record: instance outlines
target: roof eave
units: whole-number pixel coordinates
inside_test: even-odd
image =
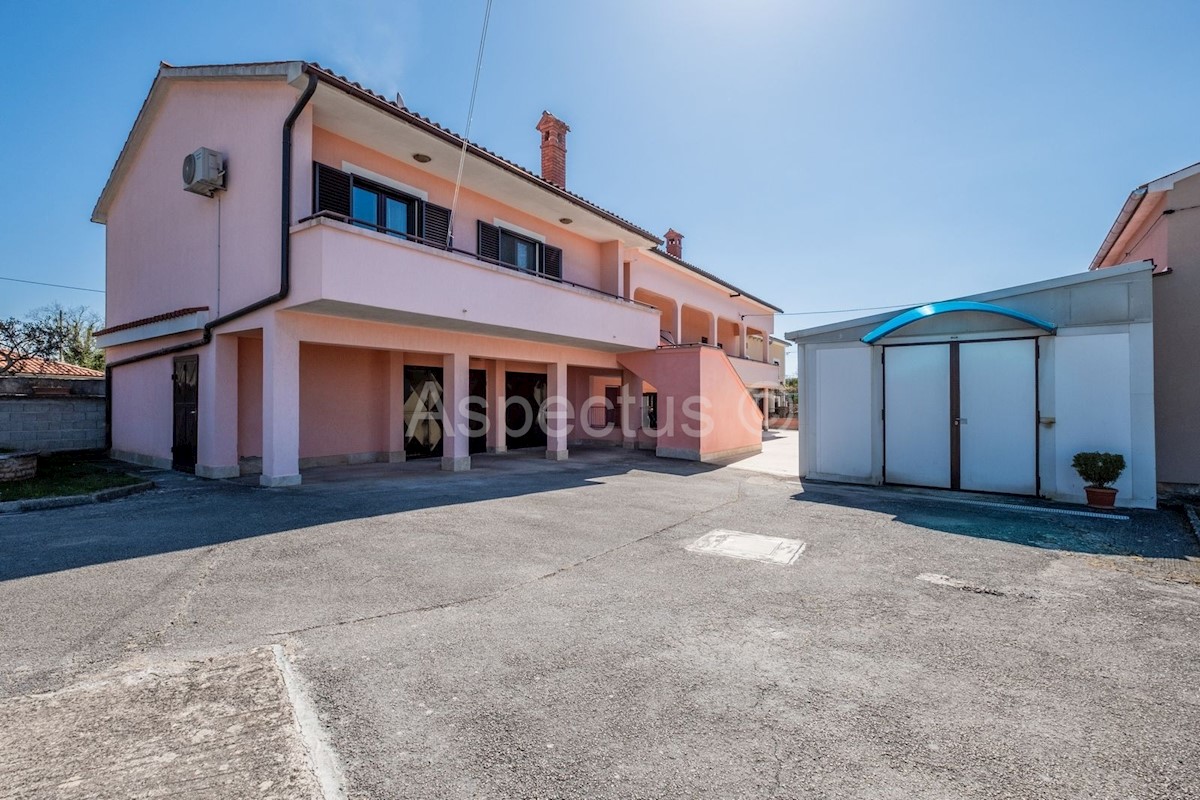
[[[106,224],[109,207],[128,169],[134,153],[143,140],[150,122],[160,103],[165,89],[163,78],[206,79],[281,79],[291,83],[299,78],[305,65],[302,61],[288,61],[245,64],[177,67],[161,62],[152,84],[93,209],[90,221],[100,224]]]
[[[366,89],[362,86],[333,73],[318,64],[305,64],[305,69],[326,84],[375,107],[431,135],[457,147],[465,147],[467,154],[493,165],[552,194],[585,212],[592,214],[641,238],[646,246],[658,246],[664,242],[659,237],[613,214],[583,198],[552,183],[439,125]]]
[[[675,257],[660,249],[656,248],[649,251],[673,264],[684,268],[721,286],[748,300],[777,313],[783,313],[782,309],[761,299],[745,291],[714,274],[680,258]]]

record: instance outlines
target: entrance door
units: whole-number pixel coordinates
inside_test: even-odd
[[[487,384],[487,371],[482,369],[471,369],[469,373],[469,410],[471,414],[468,418],[469,444],[469,453],[473,455],[486,452],[487,408],[486,392]]]
[[[406,458],[441,457],[443,449],[443,372],[441,367],[422,367],[405,365],[404,370],[404,413]]]
[[[545,418],[545,403],[547,396],[547,382],[545,374],[517,372],[506,372],[506,445],[509,450],[538,447],[545,448],[547,441]]]
[[[198,422],[198,355],[175,357],[173,364],[173,424],[172,469],[194,473],[197,460]]]
[[[960,486],[966,490],[1036,495],[1036,404],[1036,344],[1033,339],[964,343],[959,346],[959,392]]]
[[[1033,495],[1037,493],[1037,422],[1036,343],[1035,339],[887,347],[884,360],[884,469],[886,482],[931,487]]]
[[[950,373],[950,344],[888,347],[884,359],[885,458],[885,476],[889,483],[951,488]]]

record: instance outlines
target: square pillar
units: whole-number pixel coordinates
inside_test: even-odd
[[[298,485],[301,481],[298,465],[299,435],[299,342],[288,321],[277,314],[263,327],[263,401],[262,406],[263,468],[259,484],[270,487]]]
[[[769,415],[770,393],[769,389],[764,388],[762,391],[761,405],[761,409],[763,417],[762,428],[765,431],[769,430]]]
[[[719,341],[718,334],[718,318],[715,314],[711,314],[710,319],[708,339],[708,343],[713,346],[717,345]]]
[[[547,364],[547,389],[546,412],[547,439],[546,458],[557,461],[566,460],[568,456],[567,444],[569,421],[569,404],[567,386],[567,364],[561,361]]]
[[[404,352],[389,352],[388,459],[389,463],[397,463],[406,461],[405,444],[405,431]]]
[[[682,333],[682,305],[677,301],[674,306],[674,312],[672,324],[672,331],[673,339],[676,344],[683,344]]]
[[[507,452],[506,427],[506,364],[504,360],[497,359],[489,362],[487,366],[487,396],[486,401],[488,424],[486,438],[487,453],[498,454]]]
[[[238,340],[234,335],[219,335],[199,354],[198,399],[198,446],[195,473],[201,477],[217,479],[237,477],[240,473],[238,461]]]
[[[643,382],[640,377],[629,371],[623,371],[620,398],[620,417],[623,447],[627,449],[636,449],[640,432],[642,428],[643,412]]]
[[[443,454],[440,467],[446,471],[465,471],[470,469],[468,404],[469,398],[469,356],[465,353],[454,353],[443,356]]]

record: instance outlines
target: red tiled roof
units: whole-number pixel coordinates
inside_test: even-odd
[[[23,376],[32,375],[42,376],[71,377],[104,378],[105,372],[58,361],[49,360],[38,357],[28,357],[15,362],[14,367],[6,374]]]
[[[200,312],[209,310],[209,306],[184,308],[108,327],[94,332],[95,337],[176,318]]]

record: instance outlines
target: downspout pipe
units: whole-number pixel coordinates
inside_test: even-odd
[[[206,323],[199,338],[191,341],[169,346],[106,364],[105,371],[106,403],[106,425],[105,450],[112,450],[112,375],[115,368],[204,346],[211,342],[214,328],[285,299],[290,291],[290,229],[291,217],[293,128],[296,121],[311,99],[318,85],[318,76],[310,71],[307,84],[283,123],[282,134],[281,220],[280,241],[280,289],[275,293]]]

